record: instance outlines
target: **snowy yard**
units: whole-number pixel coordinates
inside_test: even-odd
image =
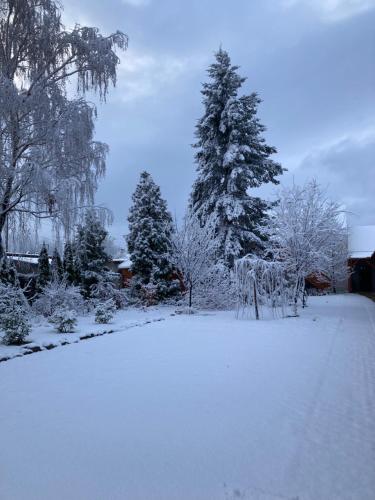
[[[235,320],[233,312],[214,312],[191,316],[170,316],[168,310],[156,310],[152,314],[165,320],[0,363],[0,499],[5,500],[103,500],[142,500],[227,499],[372,500],[375,496],[375,310],[371,301],[358,295],[313,297],[301,318],[258,321]]]

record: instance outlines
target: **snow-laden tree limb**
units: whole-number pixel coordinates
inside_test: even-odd
[[[285,266],[280,262],[268,261],[253,255],[248,255],[235,261],[235,275],[237,302],[237,316],[242,316],[247,315],[254,309],[255,319],[260,319],[261,306],[266,306],[272,309],[275,316],[278,312],[283,316],[285,316],[288,303],[288,289],[285,277]]]
[[[269,250],[269,256],[275,261],[283,263],[287,278],[293,291],[294,314],[297,314],[297,307],[298,301],[303,295],[306,277],[313,275],[317,278],[322,277],[326,278],[332,276],[335,267],[342,267],[346,257],[345,253],[346,231],[342,219],[342,210],[339,204],[327,198],[325,194],[314,180],[301,187],[294,185],[289,188],[284,188],[280,193],[278,202],[273,210],[269,232],[270,245]]]

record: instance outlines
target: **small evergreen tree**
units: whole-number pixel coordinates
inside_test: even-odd
[[[61,308],[54,312],[54,314],[49,318],[50,323],[54,324],[56,328],[59,333],[70,333],[74,332],[77,321],[76,315],[75,311],[69,310],[70,309]]]
[[[19,282],[16,270],[12,261],[4,253],[0,258],[0,283],[7,284],[15,286],[19,286]]]
[[[19,345],[24,342],[31,329],[28,317],[28,309],[29,307],[26,299],[23,294],[21,289],[12,285],[0,284],[0,328],[3,333],[3,342],[7,345]]]
[[[135,290],[140,293],[144,291],[151,290],[156,299],[165,298],[177,292],[178,288],[175,282],[171,281],[171,276],[173,269],[170,256],[171,250],[170,240],[173,229],[171,216],[167,209],[167,205],[161,196],[160,189],[153,180],[150,174],[145,171],[141,173],[140,180],[132,197],[133,204],[128,217],[129,227],[129,233],[127,239],[127,243],[132,265],[131,269],[134,276]]]
[[[98,304],[95,309],[95,322],[97,323],[106,324],[110,322],[112,320],[116,310],[116,306],[113,300],[111,299],[110,299],[106,301]]]
[[[63,269],[63,264],[59,253],[57,249],[58,248],[55,248],[52,256],[50,269],[51,271],[51,276],[54,281],[60,282],[63,278],[64,274]]]
[[[276,152],[276,148],[266,145],[262,133],[266,130],[257,117],[257,107],[261,101],[256,93],[239,97],[238,92],[245,80],[237,72],[238,66],[232,66],[228,53],[221,49],[215,54],[216,62],[209,67],[208,72],[211,82],[203,84],[202,94],[205,111],[196,128],[197,141],[194,146],[197,151],[195,158],[197,165],[198,177],[194,184],[191,199],[192,208],[197,211],[201,220],[204,224],[209,216],[214,215],[217,221],[217,235],[220,241],[220,250],[219,254],[226,263],[232,266],[235,258],[260,248],[265,237],[262,228],[265,224],[268,204],[259,198],[249,196],[248,190],[269,182],[277,184],[276,176],[282,174],[283,168],[269,157]]]
[[[65,243],[64,249],[63,262],[63,267],[64,277],[66,281],[69,285],[78,284],[78,278],[75,266],[74,259],[73,245],[69,241]]]
[[[36,290],[39,294],[43,289],[51,280],[51,272],[48,253],[45,243],[43,243],[39,256],[38,261],[38,265],[36,285]]]
[[[78,227],[75,243],[75,264],[78,281],[81,285],[83,294],[85,298],[90,298],[95,287],[100,283],[108,279],[109,272],[106,266],[109,258],[104,248],[104,244],[107,233],[94,210],[90,210],[86,212],[84,223]]]

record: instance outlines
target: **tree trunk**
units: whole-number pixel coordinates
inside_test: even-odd
[[[256,320],[259,320],[259,312],[258,303],[257,294],[256,285],[254,281],[253,288],[254,296],[254,300],[255,314]]]
[[[299,292],[300,280],[298,277],[295,285],[294,298],[293,310],[294,316],[298,317],[298,298]]]
[[[189,308],[193,307],[192,306],[192,291],[193,287],[191,283],[190,285],[189,290]]]
[[[3,232],[6,220],[6,216],[4,214],[0,216],[0,259],[3,257],[6,251],[4,248],[3,243]]]
[[[304,309],[307,305],[306,290],[305,284],[303,285],[302,302],[302,306]]]

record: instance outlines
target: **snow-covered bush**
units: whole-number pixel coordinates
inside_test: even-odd
[[[126,294],[124,290],[119,288],[119,275],[116,273],[106,272],[96,284],[92,286],[91,290],[91,294],[94,304],[111,300],[114,302],[116,308],[120,309],[124,308],[127,303],[127,299]]]
[[[74,311],[62,308],[56,310],[49,320],[56,328],[59,333],[69,333],[74,332],[75,327],[77,322],[76,315]]]
[[[116,308],[114,301],[110,299],[105,302],[101,303],[98,303],[96,307],[95,308],[95,322],[98,323],[105,324],[110,322],[113,318]]]
[[[30,332],[31,328],[28,318],[29,308],[28,304],[22,292],[19,288],[9,285],[0,284],[0,328],[4,333],[3,338],[3,342],[8,345],[18,345],[23,343]]]
[[[58,309],[65,309],[81,313],[84,309],[84,300],[78,287],[68,285],[63,282],[58,282],[52,281],[43,290],[41,294],[37,297],[33,304],[33,310],[38,314],[40,314],[46,317],[52,316]]]
[[[31,328],[30,324],[22,309],[18,307],[9,308],[6,314],[2,314],[1,323],[1,327],[4,332],[3,338],[3,342],[7,345],[20,345],[24,343],[26,339],[30,332]]]
[[[218,262],[211,267],[205,278],[197,283],[194,292],[194,302],[197,307],[208,309],[220,309],[224,310],[233,308],[236,304],[235,285],[233,274],[223,262]]]
[[[135,296],[139,298],[142,304],[149,306],[154,305],[158,303],[158,289],[157,285],[151,282],[149,283],[143,283],[135,277],[132,281],[132,290],[136,291]]]

